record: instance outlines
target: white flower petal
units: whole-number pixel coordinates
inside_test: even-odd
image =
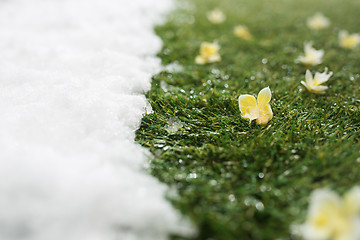
[[[311,72],[309,72],[311,71],[307,69],[306,71],[305,78],[306,83],[309,87],[313,85],[313,77]]]
[[[321,84],[327,81],[328,81],[328,80],[333,74],[333,72],[330,72],[327,74],[328,69],[326,67],[325,70],[323,73],[316,72],[314,79],[314,86],[320,85]]]
[[[305,54],[310,53],[308,52],[312,51],[313,47],[312,49],[312,44],[314,43],[310,42],[306,42],[304,45],[304,50]]]
[[[339,206],[341,205],[341,199],[338,195],[338,194],[331,190],[326,188],[322,188],[324,189],[318,189],[314,191],[313,192],[310,197],[310,213],[311,215],[313,211],[318,209],[319,207],[325,203],[331,203],[332,205]]]
[[[309,18],[308,17],[307,24],[310,29],[318,30],[320,29],[327,28],[330,24],[330,20],[327,18],[321,13],[316,13],[315,15]]]
[[[195,58],[195,62],[196,64],[200,64],[201,65],[206,63],[205,59],[201,56],[200,55]]]
[[[213,62],[217,62],[221,61],[221,56],[218,54],[213,54],[215,55],[211,55],[208,60],[208,62],[212,63]]]
[[[328,88],[327,86],[323,86],[319,85],[321,86],[315,86],[311,88],[311,92],[318,94],[323,94],[326,92],[324,91],[328,89]]]
[[[317,50],[312,47],[312,43],[311,42],[305,43],[304,49],[305,55],[306,56],[301,56],[296,60],[306,65],[316,65],[322,63],[322,58],[324,54],[324,50]]]
[[[356,214],[360,214],[360,186],[355,186],[357,187],[354,187],[344,195],[344,203],[347,209],[350,213]]]
[[[331,230],[332,229],[328,228],[319,229],[308,223],[302,224],[304,225],[299,226],[298,230],[301,236],[306,240],[328,240],[331,235]]]

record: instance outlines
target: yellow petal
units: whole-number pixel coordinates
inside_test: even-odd
[[[206,62],[206,61],[203,57],[199,55],[199,57],[198,55],[195,59],[195,63],[198,64],[205,64]]]
[[[234,32],[235,36],[236,36],[245,40],[250,40],[252,37],[247,27],[245,26],[239,25],[234,28]]]
[[[350,34],[346,31],[342,30],[344,31],[340,31],[339,35],[339,39],[340,43],[339,43],[341,47],[349,49],[352,48],[356,47],[360,42],[360,35],[358,34]]]
[[[251,120],[258,118],[259,114],[259,112],[256,101],[255,97],[251,95],[246,94],[244,95],[240,95],[239,100],[239,107],[241,112],[241,116],[244,118]]]
[[[265,125],[272,119],[273,115],[273,113],[270,104],[267,104],[267,105],[260,107],[259,108],[259,118],[257,120],[257,124],[265,126],[263,125]]]
[[[260,109],[266,107],[266,105],[268,105],[271,99],[271,92],[269,87],[267,87],[263,89],[259,92],[258,97],[258,98],[257,102]]]
[[[200,55],[204,57],[208,57],[215,54],[219,51],[219,46],[215,43],[204,42],[201,44],[200,51]]]

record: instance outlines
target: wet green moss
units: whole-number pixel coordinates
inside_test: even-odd
[[[137,141],[153,153],[150,166],[151,174],[178,191],[177,195],[169,194],[169,199],[181,212],[190,217],[199,229],[199,236],[194,239],[292,239],[289,229],[292,222],[302,221],[306,212],[308,197],[312,190],[321,187],[331,187],[342,193],[360,182],[360,49],[344,50],[338,46],[337,34],[342,29],[359,33],[358,18],[359,1],[343,0],[294,1],[288,0],[258,0],[254,1],[236,0],[193,0],[179,3],[190,7],[177,10],[170,14],[166,23],[155,29],[165,44],[159,54],[164,65],[176,62],[183,67],[179,72],[164,71],[153,77],[152,88],[146,95],[153,109],[153,113],[145,115],[136,136]],[[304,41],[313,41],[315,48],[325,50],[323,64],[309,68],[312,72],[321,71],[327,66],[334,74],[327,83],[329,87],[325,95],[317,96],[306,92],[300,84],[307,67],[293,62],[302,53]],[[257,94],[263,87],[271,87],[273,98],[270,102],[275,116],[265,128],[241,119],[237,99],[240,94]],[[201,42],[215,40],[220,44],[221,62],[202,66],[196,65],[193,60],[198,53]],[[320,31],[312,31],[306,27],[306,18],[318,11],[323,12],[332,22],[331,27]],[[228,18],[224,23],[217,25],[210,24],[204,14],[215,7],[222,9]],[[233,36],[232,31],[236,24],[247,24],[254,38],[251,42],[244,41]],[[184,123],[176,133],[169,133],[166,129],[168,119],[175,116]],[[184,239],[175,235],[173,239]]]

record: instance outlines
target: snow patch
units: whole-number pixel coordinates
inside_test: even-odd
[[[165,0],[134,0],[130,1],[118,0],[47,0],[9,0],[0,2],[0,210],[0,239],[15,240],[55,240],[166,239],[169,233],[188,234],[193,232],[189,223],[183,220],[164,198],[166,187],[143,171],[142,165],[146,162],[148,152],[133,142],[135,132],[146,109],[151,112],[143,93],[150,89],[151,76],[161,69],[160,60],[154,57],[161,47],[161,41],[152,30],[154,24],[160,20],[159,16],[172,7],[172,2]]]

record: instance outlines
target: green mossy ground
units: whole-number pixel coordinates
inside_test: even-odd
[[[340,0],[198,0],[186,1],[182,0],[179,5],[186,6],[170,14],[166,23],[155,29],[165,44],[159,54],[164,65],[176,62],[184,67],[180,72],[170,72],[164,71],[153,77],[152,88],[147,94],[154,112],[145,116],[136,136],[138,142],[151,150],[154,156],[151,160],[150,171],[155,177],[178,191],[177,195],[169,194],[169,198],[176,207],[199,227],[199,236],[194,239],[272,239],[292,239],[289,228],[291,223],[304,221],[309,196],[315,188],[329,187],[341,193],[360,183],[360,48],[351,51],[342,49],[338,45],[338,32],[343,29],[353,32],[360,32],[359,23],[360,1]],[[300,84],[306,70],[305,66],[293,62],[302,53],[304,41],[313,41],[315,49],[325,49],[323,64],[309,68],[312,72],[321,71],[327,66],[334,74],[327,83],[329,87],[325,95],[309,94]],[[271,101],[274,117],[265,128],[241,119],[237,99],[240,94],[255,94],[268,85],[273,97]],[[215,40],[221,45],[222,62],[200,66],[193,63],[201,42]],[[323,12],[332,22],[331,27],[320,31],[311,31],[306,25],[306,19],[318,11]],[[218,25],[210,24],[204,15],[215,7],[223,10],[227,17],[224,23]],[[233,27],[238,24],[246,24],[255,39],[246,42],[233,36]],[[183,127],[173,134],[166,132],[167,119],[174,115],[184,123]],[[173,239],[184,239],[175,235]]]

